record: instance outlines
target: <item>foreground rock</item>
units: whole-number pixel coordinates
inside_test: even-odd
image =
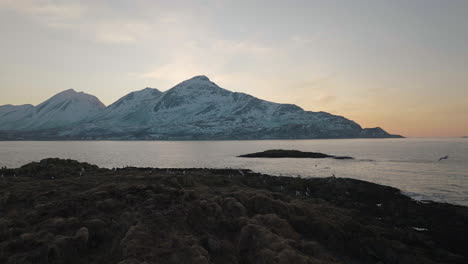
[[[125,168],[110,170],[70,160],[48,159],[16,169],[2,169],[0,183],[0,263],[118,263],[122,264],[145,263],[458,263],[468,263],[468,208],[440,203],[420,203],[400,194],[397,189],[352,179],[330,178],[305,179],[262,175],[243,170]]]
[[[323,158],[344,159],[353,159],[352,157],[346,156],[335,156],[322,153],[314,152],[304,152],[296,150],[289,150],[276,149],[272,150],[268,150],[261,152],[254,153],[241,155],[237,157],[258,158]]]

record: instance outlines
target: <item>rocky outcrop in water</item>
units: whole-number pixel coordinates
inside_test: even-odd
[[[397,189],[352,179],[336,178],[321,178],[307,179],[262,175],[247,170],[213,169],[165,169],[141,168],[102,169],[92,165],[69,160],[48,159],[37,163],[32,163],[17,169],[1,169],[0,190],[0,263],[118,263],[123,264],[146,263],[466,263],[468,259],[468,208],[454,205],[428,202],[420,203],[400,194]]]
[[[338,156],[330,155],[322,153],[314,152],[304,152],[296,150],[289,150],[276,149],[272,150],[268,150],[261,152],[254,153],[241,155],[237,157],[254,158],[323,158],[344,159],[353,159],[352,157],[346,156]]]

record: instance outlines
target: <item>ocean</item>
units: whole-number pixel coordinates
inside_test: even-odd
[[[242,168],[273,175],[308,177],[345,177],[363,180],[395,187],[416,200],[431,200],[468,206],[468,138],[405,138],[403,139],[339,139],[317,140],[255,140],[233,141],[6,141],[0,142],[0,166],[18,167],[30,162],[50,157],[68,158],[86,162],[109,168],[131,166],[169,168]],[[314,159],[291,159],[237,158],[238,155],[267,150],[270,149],[291,149],[354,157],[354,160]],[[448,159],[439,161],[439,157],[449,155]]]

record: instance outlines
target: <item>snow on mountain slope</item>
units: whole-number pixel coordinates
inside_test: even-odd
[[[24,104],[26,105],[4,105],[0,106],[0,116],[5,116],[7,115],[15,112],[26,111],[29,109],[34,107],[35,106],[28,104]]]
[[[105,108],[104,104],[94,96],[81,92],[77,92],[71,89],[59,93],[42,103],[36,106],[27,105],[23,106],[2,106],[0,109],[13,109],[16,111],[3,113],[3,110],[0,110],[0,129],[5,130],[37,130],[61,127],[75,123],[89,117],[97,114]]]
[[[357,137],[384,137],[391,136],[384,131],[376,130],[369,134],[356,123],[343,117],[333,115],[323,112],[313,112],[305,111],[296,105],[272,103],[243,93],[231,92],[216,85],[205,76],[195,76],[162,93],[145,89],[128,95],[119,100],[91,121],[63,132],[61,136],[74,137],[99,138],[121,138],[125,139],[146,138],[159,139],[163,138],[182,139],[235,139],[290,138],[334,138]]]
[[[162,126],[153,126],[148,130],[157,134],[188,136],[194,134],[200,137],[245,137],[249,135],[260,136],[264,131],[267,136],[275,130],[277,134],[282,134],[279,130],[286,129],[285,135],[277,135],[284,136],[292,131],[287,127],[296,126],[319,126],[329,132],[333,130],[361,130],[360,126],[353,122],[340,117],[334,116],[324,113],[307,112],[294,105],[273,103],[242,93],[236,93],[221,88],[204,76],[197,76],[177,85],[163,94],[158,100],[153,108],[152,120],[154,124],[166,124]]]
[[[163,93],[158,90],[153,88],[146,88],[137,92],[132,92],[121,98],[109,106],[103,111],[99,114],[91,118],[93,123],[98,124],[109,122],[115,122],[119,124],[132,124],[139,125],[143,124],[147,121],[147,117],[148,105],[155,101]]]
[[[323,112],[305,111],[296,105],[275,103],[259,99],[247,94],[234,92],[221,88],[205,76],[195,76],[164,92],[151,88],[130,93],[106,108],[95,96],[69,90],[65,91],[34,107],[30,105],[18,106],[0,106],[0,129],[5,131],[0,138],[23,138],[34,139],[39,138],[52,139],[56,138],[75,139],[282,139],[384,137],[394,137],[380,128],[363,129],[356,123],[343,117]],[[21,134],[9,132],[4,130],[26,131]]]
[[[27,104],[29,105],[17,105],[19,106],[11,105],[6,105],[0,106],[0,129],[6,130],[13,129],[20,126],[24,125],[24,121],[28,116],[32,115],[32,110],[35,106]]]

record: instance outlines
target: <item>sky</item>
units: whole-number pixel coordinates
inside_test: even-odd
[[[221,0],[217,1],[91,0],[76,1],[26,0],[0,0],[0,104],[38,104],[59,92],[70,88],[95,95],[107,105],[130,92],[150,87],[164,91],[182,81],[197,75],[205,75],[220,86],[231,91],[242,92],[270,101],[296,104],[309,111],[324,111],[347,117],[365,127],[381,127],[390,133],[413,137],[449,137],[468,136],[468,0],[341,0],[267,1]]]

